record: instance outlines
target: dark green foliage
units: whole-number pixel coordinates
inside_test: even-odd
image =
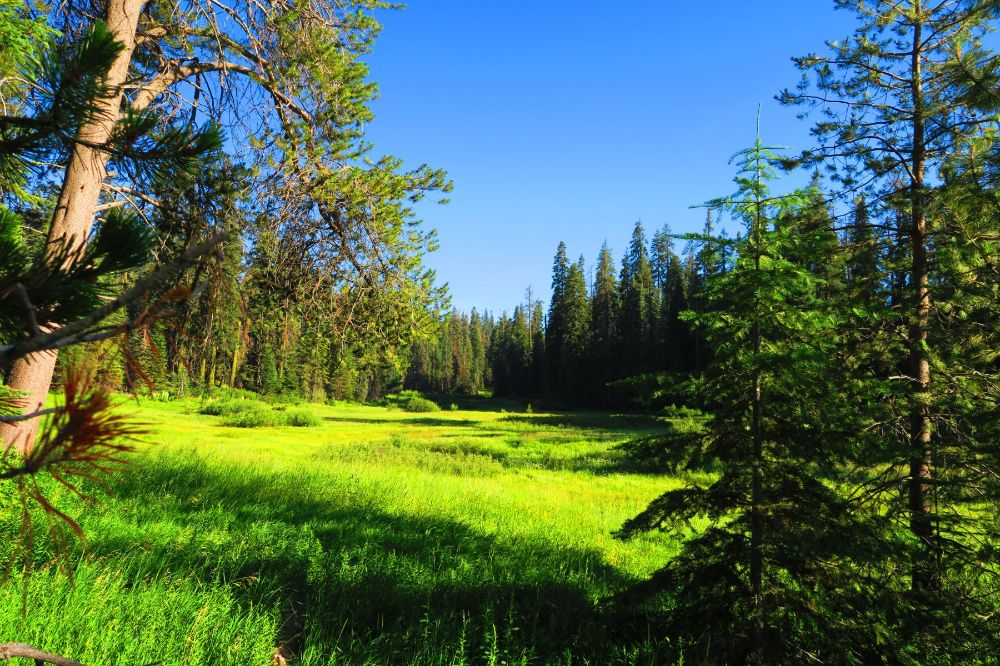
[[[482,318],[474,309],[469,317],[454,310],[447,314],[439,325],[437,337],[427,340],[420,340],[411,346],[406,386],[417,390],[451,394],[476,395],[486,387],[487,361],[486,357],[489,341],[484,331]]]
[[[877,498],[889,519],[885,542],[906,533],[910,546],[893,551],[901,571],[887,580],[886,591],[900,607],[901,632],[897,637],[909,656],[917,663],[959,663],[975,654],[995,654],[997,587],[983,578],[983,571],[996,571],[995,544],[983,510],[984,493],[998,473],[995,431],[984,423],[995,418],[998,367],[985,349],[996,349],[994,336],[996,272],[986,255],[996,255],[996,217],[990,214],[997,181],[986,175],[996,130],[995,82],[1000,56],[987,46],[1000,12],[1000,5],[992,1],[882,3],[875,14],[868,3],[840,0],[836,4],[857,16],[857,30],[850,38],[829,44],[832,53],[795,59],[805,74],[798,90],[782,92],[781,101],[816,108],[823,118],[813,129],[818,145],[801,156],[802,161],[823,166],[848,192],[864,194],[867,210],[856,210],[849,233],[848,275],[845,332],[853,355],[842,382],[865,387],[859,407],[874,426],[876,437],[866,439],[861,460],[885,471],[858,479],[855,494]],[[886,482],[897,477],[903,491]]]
[[[426,398],[416,391],[410,390],[406,390],[395,394],[387,396],[384,402],[388,406],[397,408],[407,412],[418,413],[424,413],[440,411],[440,406],[433,401]]]
[[[706,281],[705,310],[683,315],[699,329],[714,353],[702,381],[691,387],[713,406],[713,416],[701,428],[631,445],[631,453],[671,467],[718,467],[715,481],[668,492],[623,526],[620,535],[627,538],[649,530],[670,530],[683,535],[685,526],[708,521],[688,536],[681,552],[636,593],[662,595],[669,608],[667,634],[710,663],[799,663],[810,658],[833,663],[865,662],[877,655],[883,628],[857,609],[876,599],[854,589],[847,571],[878,563],[880,544],[866,511],[847,502],[836,490],[837,466],[852,447],[847,433],[859,428],[847,397],[829,388],[829,378],[838,366],[836,320],[817,296],[825,283],[805,265],[825,266],[824,255],[812,245],[807,256],[792,223],[810,216],[810,194],[774,198],[767,188],[777,157],[759,142],[739,155],[738,193],[710,204],[729,211],[745,225],[744,237],[728,244],[736,260]]]
[[[647,254],[645,233],[641,223],[636,223],[628,250],[623,259],[619,282],[621,309],[619,343],[621,347],[619,357],[622,368],[618,376],[637,374],[654,369],[650,360],[651,343],[654,338],[654,319],[658,310],[652,270]]]

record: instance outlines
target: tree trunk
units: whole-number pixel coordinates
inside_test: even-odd
[[[229,385],[231,388],[235,388],[239,363],[239,354],[240,350],[238,342],[237,345],[234,349],[233,353],[229,379]]]
[[[923,103],[921,48],[922,37],[921,20],[918,16],[914,28],[912,62],[913,143],[912,174],[910,193],[911,215],[911,278],[912,298],[908,341],[910,357],[911,398],[910,411],[910,465],[908,506],[911,532],[920,540],[922,547],[913,564],[911,585],[914,591],[926,591],[934,588],[933,537],[932,510],[929,497],[932,472],[931,445],[932,441],[930,393],[931,380],[928,341],[930,309],[928,242],[925,202],[925,123]],[[922,10],[920,2],[914,2],[914,9],[919,14]]]
[[[762,423],[763,398],[762,394],[763,374],[760,359],[762,344],[759,300],[755,294],[754,299],[752,338],[754,361],[751,436],[752,436],[751,473],[750,560],[749,566],[751,603],[754,615],[752,619],[750,663],[757,665],[765,663],[765,610],[763,606],[764,539],[765,523],[764,519],[763,464],[764,453]],[[755,280],[760,278],[762,250],[762,233],[764,223],[761,196],[762,189],[760,155],[758,151],[756,169],[757,187],[754,195],[757,200],[753,227]],[[760,146],[759,116],[758,118],[757,145]]]
[[[216,372],[217,354],[218,350],[217,347],[213,346],[210,356],[207,384],[209,388],[214,388],[216,384]]]
[[[123,47],[107,73],[106,82],[112,91],[111,95],[94,101],[97,113],[77,131],[80,142],[76,144],[64,176],[64,180],[51,222],[48,237],[49,244],[47,254],[50,260],[65,248],[80,251],[86,245],[106,175],[107,154],[92,147],[106,144],[120,115],[122,87],[126,80],[134,48],[138,19],[146,0],[110,0],[107,5],[105,20],[114,37]],[[50,386],[57,356],[55,352],[42,352],[16,361],[11,370],[9,387],[25,392],[24,405],[27,411],[35,411],[43,405]],[[38,418],[14,423],[0,424],[0,436],[5,444],[14,446],[23,453],[31,453],[40,423]]]

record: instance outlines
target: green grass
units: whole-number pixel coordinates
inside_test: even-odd
[[[650,628],[642,618],[612,616],[601,601],[648,575],[669,557],[673,545],[653,535],[627,544],[612,539],[611,531],[680,479],[630,472],[615,443],[663,430],[665,423],[647,418],[591,414],[511,414],[488,411],[441,411],[428,415],[378,407],[309,405],[321,426],[242,428],[223,425],[227,416],[200,415],[198,401],[149,402],[121,407],[149,426],[150,434],[129,472],[114,481],[110,498],[89,490],[96,500],[89,505],[62,491],[56,499],[80,520],[88,540],[86,554],[74,552],[75,574],[72,584],[45,564],[49,555],[41,538],[32,555],[39,566],[25,583],[16,573],[0,589],[0,639],[26,642],[93,664],[270,664],[275,646],[283,644],[299,664],[665,664],[665,648],[648,639]],[[16,507],[1,502],[3,541],[13,543],[19,526]]]

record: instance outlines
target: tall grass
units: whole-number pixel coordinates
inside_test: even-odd
[[[630,472],[613,445],[664,427],[662,422],[595,415],[573,416],[534,415],[514,418],[497,413],[448,411],[426,416],[370,407],[308,407],[322,425],[309,428],[238,429],[225,426],[221,417],[198,414],[196,401],[146,404],[135,413],[155,433],[129,473],[117,479],[111,496],[91,505],[65,492],[57,498],[82,524],[88,536],[87,552],[73,551],[77,569],[72,583],[44,565],[25,582],[15,574],[0,588],[0,639],[30,642],[89,664],[269,664],[277,646],[300,664],[670,664],[669,647],[650,641],[648,619],[611,615],[601,601],[649,574],[672,550],[672,544],[652,537],[626,544],[613,540],[609,533],[678,479]],[[0,536],[11,543],[19,525],[16,508],[0,502]],[[40,564],[47,560],[46,543],[39,539],[32,557]]]

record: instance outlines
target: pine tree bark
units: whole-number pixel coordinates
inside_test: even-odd
[[[925,115],[922,82],[922,45],[921,4],[919,0],[913,3],[915,14],[911,68],[911,81],[913,113],[913,144],[910,197],[911,213],[911,276],[912,302],[908,340],[910,357],[910,465],[908,503],[911,531],[922,543],[912,567],[912,587],[914,591],[926,591],[934,588],[933,537],[932,508],[930,504],[930,483],[932,478],[930,397],[931,379],[928,340],[931,300],[929,288],[928,238],[925,199],[925,164],[926,158]]]
[[[48,237],[48,257],[52,258],[65,249],[82,250],[86,244],[95,215],[106,173],[107,154],[93,147],[106,144],[120,115],[122,87],[126,80],[134,48],[138,19],[146,0],[110,0],[107,5],[105,19],[109,29],[123,47],[105,77],[112,94],[94,101],[98,113],[78,130],[79,141],[71,155],[51,222]],[[8,386],[25,393],[24,406],[27,411],[35,411],[43,406],[50,386],[57,356],[55,352],[46,351],[16,361],[10,373]],[[0,435],[5,445],[12,446],[23,453],[30,453],[33,448],[39,424],[38,418],[18,422],[0,424]]]

